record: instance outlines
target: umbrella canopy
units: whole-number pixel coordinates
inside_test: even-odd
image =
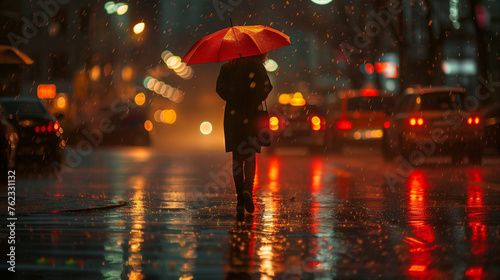
[[[21,51],[11,46],[1,45],[0,46],[0,64],[25,64],[29,65],[33,63],[33,60],[27,55]]]
[[[189,65],[201,63],[219,62],[236,58],[262,54],[277,48],[291,44],[289,36],[275,29],[266,26],[258,25],[256,26],[236,26],[224,29],[209,35],[201,39],[187,52],[182,61]]]

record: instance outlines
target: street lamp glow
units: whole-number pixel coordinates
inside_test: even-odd
[[[141,22],[142,23],[138,23],[133,27],[133,31],[135,34],[139,34],[143,32],[145,27],[145,23]]]
[[[331,0],[310,0],[314,3],[320,5],[325,5],[330,3],[331,2],[333,1]]]

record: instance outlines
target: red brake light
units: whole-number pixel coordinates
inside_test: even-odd
[[[391,122],[388,121],[384,122],[384,128],[386,128],[386,129],[390,127],[390,123]]]
[[[35,132],[38,133],[40,132],[40,127],[38,126],[35,127]]]
[[[341,120],[336,123],[336,125],[337,129],[342,130],[348,130],[352,128],[352,123],[349,121],[345,120]]]
[[[47,125],[47,131],[50,132],[52,131],[53,127],[49,125],[48,127]]]
[[[379,94],[378,90],[376,89],[369,88],[365,88],[360,90],[360,95],[365,97],[369,97],[378,96]]]
[[[60,126],[60,125],[57,121],[56,124],[55,122],[53,126],[54,130],[55,131],[57,132],[59,130]]]
[[[424,122],[423,118],[419,117],[417,118],[410,118],[409,123],[412,126],[419,125],[417,126],[421,126],[425,123]]]
[[[467,122],[470,125],[474,124],[477,125],[480,123],[480,118],[476,116],[477,117],[468,117]]]
[[[45,126],[41,126],[41,132],[46,132],[46,127]]]

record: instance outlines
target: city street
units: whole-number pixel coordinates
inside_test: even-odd
[[[264,154],[258,156],[255,190],[256,211],[239,222],[236,217],[236,197],[230,171],[231,158],[229,153],[166,153],[147,148],[113,148],[94,151],[60,176],[41,174],[19,174],[16,179],[15,274],[8,272],[9,237],[6,190],[1,193],[0,244],[2,248],[1,279],[312,279],[407,278],[430,279],[498,279],[500,275],[500,183],[500,158],[486,154],[482,166],[454,166],[447,158],[431,158],[417,168],[397,162],[385,163],[379,151],[366,148],[348,148],[341,154],[302,155],[301,151],[283,150],[274,155]]]

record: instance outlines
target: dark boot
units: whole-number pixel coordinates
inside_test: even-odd
[[[244,204],[245,210],[249,213],[253,213],[255,209],[254,210],[253,196],[252,192],[253,186],[245,186],[245,188],[242,193]]]
[[[242,193],[242,189],[244,188],[238,187],[237,188],[237,204],[236,208],[237,216],[239,219],[244,217],[244,201]]]

